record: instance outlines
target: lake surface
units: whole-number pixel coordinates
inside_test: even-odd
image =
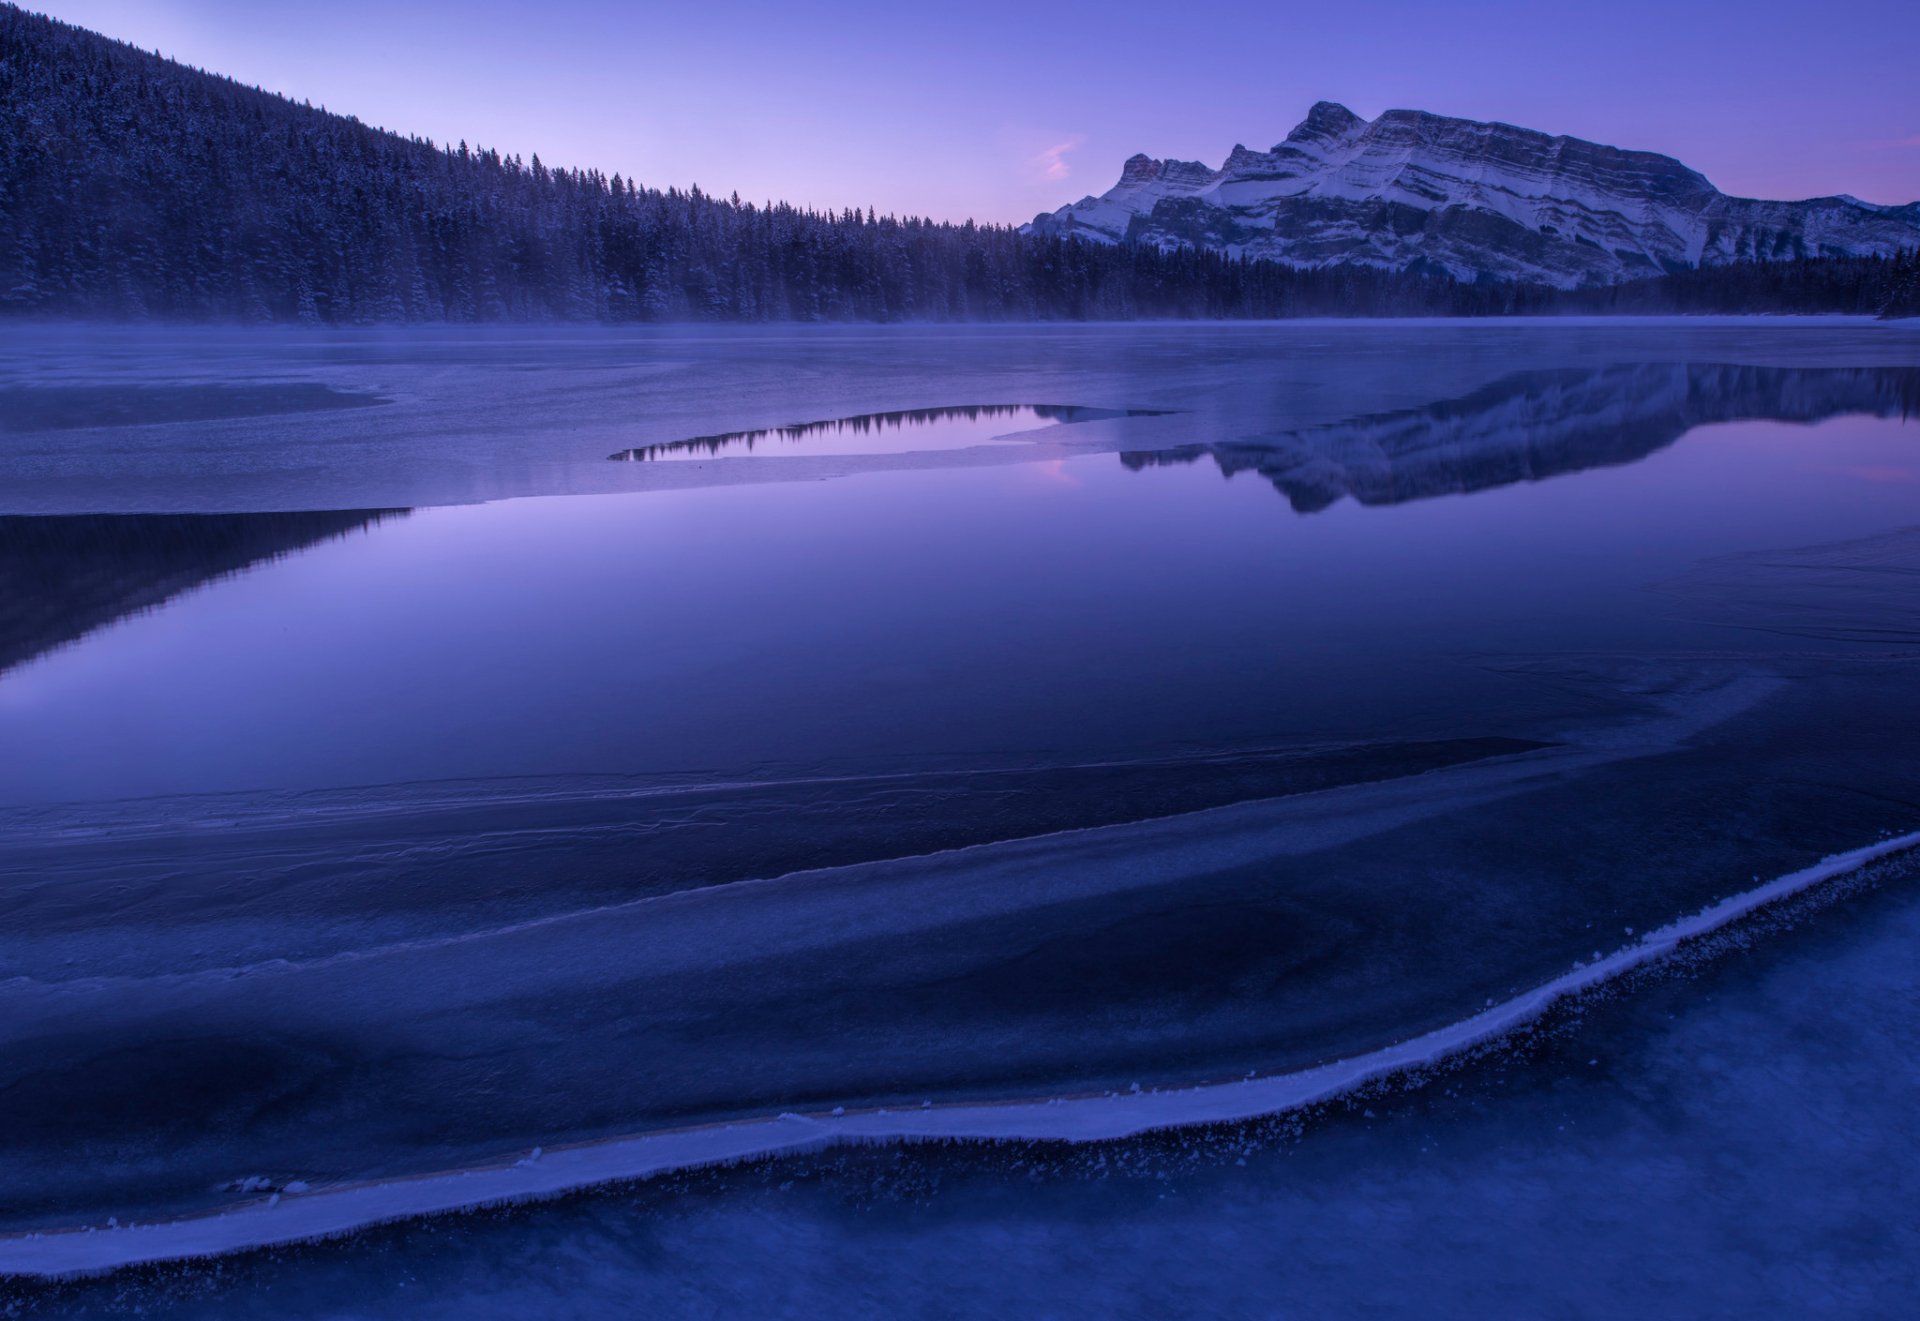
[[[530,1148],[787,1112],[1097,1094],[1297,1070],[1435,1030],[1756,882],[1919,826],[1920,338],[1911,328],[1781,322],[1120,328],[529,335],[40,337],[0,370],[0,747],[0,1231],[195,1213],[257,1196],[513,1159]],[[543,1243],[619,1214],[615,1200],[487,1229]],[[713,1225],[763,1214],[765,1187],[736,1205],[702,1192]],[[323,1274],[334,1251],[441,1252],[404,1237],[301,1257]],[[1244,1203],[1232,1162],[1203,1178],[1220,1205]],[[1071,1221],[1088,1189],[1069,1179],[1043,1203]]]

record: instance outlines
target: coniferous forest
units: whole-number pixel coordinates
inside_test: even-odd
[[[1304,270],[1191,249],[1170,251],[1022,234],[1015,227],[882,216],[852,208],[834,214],[666,188],[472,147],[394,135],[7,5],[0,5],[0,310],[16,315],[304,322],[1097,319],[1633,312],[1833,312],[1920,315],[1920,252],[1893,259],[1826,259],[1713,268],[1603,289],[1570,291],[1345,267]]]

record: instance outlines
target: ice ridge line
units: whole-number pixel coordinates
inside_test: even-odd
[[[1287,1073],[1153,1091],[798,1114],[700,1125],[533,1151],[501,1164],[271,1195],[216,1212],[151,1222],[27,1231],[0,1236],[0,1275],[52,1278],[95,1274],[141,1264],[216,1256],[250,1249],[344,1236],[383,1223],[483,1207],[547,1199],[590,1187],[679,1171],[813,1151],[841,1144],[955,1140],[1101,1142],[1183,1127],[1245,1121],[1297,1110],[1406,1072],[1431,1067],[1533,1023],[1558,1002],[1665,958],[1687,941],[1701,939],[1773,903],[1920,844],[1920,830],[1829,857],[1644,934],[1638,941],[1453,1024],[1350,1058]]]

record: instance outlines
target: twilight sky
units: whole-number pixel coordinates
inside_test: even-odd
[[[1138,0],[783,3],[635,0],[364,0],[263,4],[256,0],[25,0],[28,7],[386,128],[631,175],[651,186],[698,184],[712,193],[1013,222],[1113,184],[1122,159],[1136,151],[1219,162],[1236,141],[1264,149],[1281,139],[1317,98],[1340,101],[1366,117],[1397,106],[1513,123],[1678,156],[1730,193],[1785,199],[1845,191],[1879,203],[1920,200],[1920,2],[1849,0],[1823,7],[1778,0],[1647,0],[1311,3]]]

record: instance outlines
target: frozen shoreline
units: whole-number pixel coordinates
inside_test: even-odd
[[[221,1255],[253,1248],[341,1236],[382,1223],[485,1206],[540,1200],[603,1184],[849,1144],[931,1141],[1113,1141],[1157,1130],[1249,1120],[1300,1109],[1410,1070],[1432,1066],[1524,1027],[1564,1000],[1659,960],[1770,905],[1920,844],[1918,830],[1826,858],[1643,935],[1637,942],[1448,1026],[1342,1061],[1267,1077],[1150,1092],[1059,1097],[1048,1100],[797,1114],[673,1129],[532,1152],[510,1163],[307,1191],[283,1192],[226,1211],[133,1225],[86,1226],[0,1236],[0,1274],[49,1278],[93,1274],[144,1263]]]

